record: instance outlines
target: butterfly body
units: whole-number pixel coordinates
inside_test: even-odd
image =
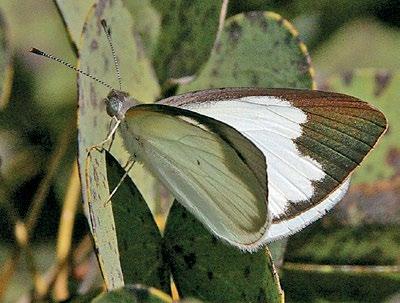
[[[322,216],[342,198],[349,185],[349,176],[373,147],[386,128],[386,120],[382,113],[361,100],[345,95],[327,92],[289,89],[227,88],[188,93],[162,100],[156,105],[138,105],[126,95],[112,94],[112,102],[106,100],[109,113],[121,121],[121,133],[128,151],[152,171],[167,187],[180,202],[218,236],[245,250],[253,250],[265,243],[294,233]]]

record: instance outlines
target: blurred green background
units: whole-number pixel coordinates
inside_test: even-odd
[[[41,272],[47,271],[54,260],[57,231],[59,227],[60,212],[77,149],[75,125],[76,121],[77,96],[76,75],[70,70],[34,56],[28,52],[31,46],[51,52],[71,63],[76,63],[75,52],[53,1],[16,1],[0,0],[1,28],[7,30],[5,40],[3,30],[1,36],[2,44],[9,44],[14,74],[8,104],[0,104],[0,265],[3,266],[15,248],[13,216],[25,218],[40,184],[52,168],[50,164],[58,154],[61,158],[38,221],[32,234],[33,252]],[[390,208],[382,219],[370,214],[368,222],[345,220],[343,213],[348,214],[349,208],[343,207],[295,236],[289,242],[285,259],[289,265],[282,267],[282,282],[288,301],[295,302],[340,302],[369,301],[374,302],[390,300],[396,291],[400,291],[399,267],[400,262],[399,203],[399,186],[391,184],[388,191],[394,197],[376,197],[375,203],[389,200]],[[320,87],[332,89],[339,86],[355,68],[376,68],[397,73],[400,68],[400,0],[373,0],[273,1],[250,0],[246,1],[230,1],[228,16],[246,11],[261,10],[275,11],[294,23],[309,49]],[[327,269],[302,267],[303,263],[314,264],[347,264],[392,266],[394,271],[378,277],[369,272],[367,277],[358,277],[362,272],[344,273],[333,268]],[[27,264],[20,262],[6,295],[6,301],[12,302],[18,296],[29,290],[32,284]],[[80,209],[75,222],[73,240],[77,245],[88,232],[86,220]],[[396,177],[400,175],[400,148],[392,151]],[[195,72],[207,58],[207,51],[199,61],[188,69]],[[362,289],[368,285],[375,290],[367,292],[370,296],[364,299]],[[160,72],[160,78],[165,80],[170,76],[184,76],[188,74],[171,75]],[[312,283],[326,285],[315,289],[309,282],[316,280]],[[395,86],[393,96],[399,96],[399,86]],[[154,7],[159,9],[161,1],[153,1]],[[354,285],[361,285],[358,294]],[[398,128],[390,130],[399,134]],[[388,182],[399,181],[393,177]],[[396,105],[399,99],[390,101]],[[8,92],[4,86],[1,93]],[[327,270],[329,275],[321,276]],[[314,247],[325,248],[317,251]]]

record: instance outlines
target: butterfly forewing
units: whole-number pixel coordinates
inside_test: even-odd
[[[218,236],[235,245],[245,249],[262,238],[266,231],[269,224],[269,216],[267,212],[267,194],[266,163],[265,158],[261,151],[250,141],[233,128],[223,123],[190,111],[163,105],[140,105],[127,110],[121,129],[128,151],[152,170],[157,177],[162,181],[178,200],[202,222]]]
[[[349,185],[348,177],[373,147],[386,128],[386,120],[382,113],[364,102],[352,97],[340,94],[317,91],[282,89],[228,88],[195,92],[173,97],[161,101],[161,103],[182,107],[219,120],[235,128],[254,143],[264,153],[267,163],[268,187],[268,199],[269,209],[272,216],[272,225],[265,238],[268,241],[286,236],[293,233],[319,218],[342,198]]]

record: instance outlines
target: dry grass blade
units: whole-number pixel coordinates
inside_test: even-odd
[[[214,43],[213,47],[213,51],[217,46],[219,41],[224,27],[224,23],[226,18],[227,10],[229,2],[229,0],[223,0],[220,13],[218,29]]]
[[[64,201],[61,216],[57,244],[57,249],[56,253],[57,261],[57,265],[60,269],[55,282],[54,291],[55,300],[60,301],[65,300],[69,297],[68,286],[68,259],[70,255],[73,229],[78,203],[80,196],[80,183],[78,171],[77,161],[74,161],[73,169],[71,174],[67,191]]]
[[[293,263],[287,262],[283,264],[283,269],[292,270],[310,271],[317,272],[341,272],[364,273],[400,273],[400,265],[385,265],[381,266],[365,265],[329,265],[311,264]]]

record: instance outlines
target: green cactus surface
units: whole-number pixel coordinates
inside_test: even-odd
[[[283,295],[280,289],[279,281],[274,268],[268,249],[262,249],[254,253],[245,253],[217,239],[211,233],[176,201],[170,211],[165,232],[165,245],[174,280],[181,297],[193,296],[208,302],[283,302]]]

